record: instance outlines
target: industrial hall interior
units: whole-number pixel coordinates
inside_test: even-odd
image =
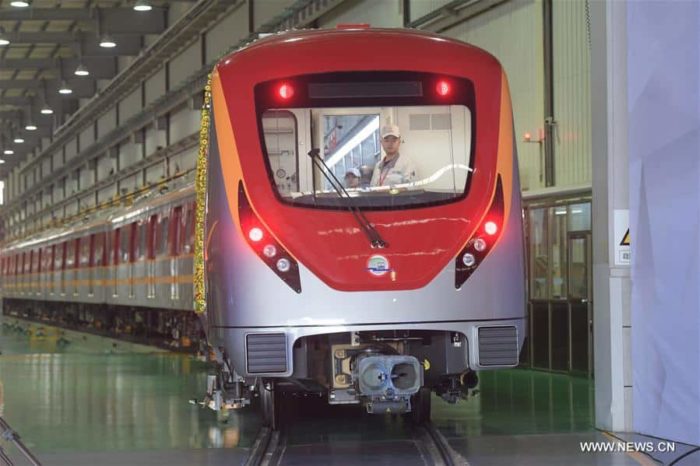
[[[0,466],[161,465],[525,465],[700,465],[700,1],[645,0],[0,0]]]

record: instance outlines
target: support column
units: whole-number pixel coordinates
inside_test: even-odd
[[[593,199],[592,206],[594,317],[595,426],[601,429],[615,431],[630,431],[632,427],[632,388],[630,344],[630,265],[616,265],[615,248],[620,239],[615,237],[615,210],[629,212],[628,191],[627,104],[627,81],[626,2],[606,2],[590,1],[591,27],[591,88]]]

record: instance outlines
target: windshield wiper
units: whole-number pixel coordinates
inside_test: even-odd
[[[315,148],[308,152],[314,164],[321,172],[342,200],[343,196],[351,201],[347,203],[342,203],[354,217],[369,240],[372,248],[386,248],[388,245],[381,237],[375,228],[371,224],[360,209],[353,203],[349,194],[345,189],[342,184],[320,156],[320,149]]]

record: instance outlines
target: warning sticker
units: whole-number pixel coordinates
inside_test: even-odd
[[[615,254],[614,261],[615,265],[630,265],[631,255],[631,243],[629,221],[629,209],[616,209],[614,212],[614,234]]]

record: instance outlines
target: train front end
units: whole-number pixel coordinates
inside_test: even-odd
[[[429,415],[430,390],[453,403],[477,383],[475,371],[516,366],[525,333],[524,249],[520,200],[508,85],[499,62],[480,49],[430,34],[387,30],[289,32],[265,39],[222,60],[213,74],[205,242],[208,338],[218,350],[223,370],[209,392],[216,405],[243,406],[259,391],[268,422],[273,422],[280,392],[298,390],[327,394],[330,404],[362,403],[369,412],[417,413],[420,418]]]

